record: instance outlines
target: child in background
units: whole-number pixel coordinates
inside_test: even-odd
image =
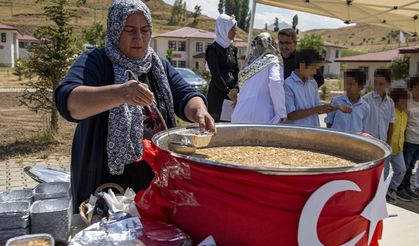
[[[332,99],[331,104],[336,107],[345,107],[341,109],[342,110],[330,112],[325,119],[328,128],[336,129],[336,130],[353,133],[364,132],[365,128],[365,121],[370,111],[369,105],[361,97],[361,91],[365,85],[366,81],[366,73],[359,69],[352,69],[344,72],[344,81],[345,93]]]
[[[308,127],[320,127],[320,122],[318,116],[320,114],[327,113],[335,109],[329,104],[322,104],[318,92],[318,87],[316,82],[313,78],[313,76],[324,60],[314,49],[304,49],[297,52],[295,56],[296,68],[285,81],[285,101],[288,119],[287,124]]]
[[[394,203],[397,198],[403,201],[412,201],[411,197],[403,192],[397,195],[397,189],[401,183],[404,177],[406,170],[406,168],[402,150],[403,148],[405,137],[405,133],[407,125],[407,108],[408,92],[403,88],[395,88],[390,92],[390,96],[395,104],[395,109],[393,130],[391,140],[392,153],[390,157],[390,164],[386,161],[385,168],[385,177],[387,177],[389,172],[389,165],[391,164],[393,174],[387,195],[387,202]]]
[[[374,73],[374,90],[363,97],[364,100],[369,104],[370,108],[370,112],[365,122],[365,132],[382,141],[387,142],[387,144],[391,145],[391,140],[393,128],[394,118],[394,103],[392,99],[387,95],[387,91],[389,90],[391,81],[391,71],[388,69],[377,69]]]
[[[416,163],[419,159],[419,77],[411,77],[408,82],[408,88],[410,93],[410,97],[408,101],[407,109],[408,113],[408,120],[407,124],[406,137],[404,145],[403,153],[406,167],[406,173],[402,182],[398,189],[397,196],[408,195],[415,200],[419,200],[419,169],[416,170],[415,191],[411,191],[411,185],[410,180],[412,175],[412,171]]]

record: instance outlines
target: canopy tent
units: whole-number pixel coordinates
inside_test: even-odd
[[[399,29],[416,35],[419,30],[418,22],[419,8],[419,0],[329,0],[253,0],[253,6],[251,12],[251,21],[249,31],[249,45],[253,32],[254,18],[256,11],[256,3],[277,7],[293,10],[335,18],[343,20],[346,24],[355,23],[363,23],[387,27],[394,29]]]

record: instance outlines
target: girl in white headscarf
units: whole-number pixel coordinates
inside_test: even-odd
[[[277,49],[274,41],[269,33],[264,32],[260,34],[253,40],[249,54],[246,59],[245,64],[239,75],[240,92],[236,106],[232,115],[232,123],[249,123],[272,124],[277,124],[285,121],[287,115],[285,105],[284,78],[283,77],[283,61]]]
[[[237,98],[238,88],[237,84],[239,71],[237,57],[237,48],[232,45],[236,34],[236,20],[228,15],[222,14],[216,19],[216,37],[213,43],[206,49],[206,61],[211,74],[211,81],[210,83],[207,97],[208,101],[208,110],[209,112],[216,122],[220,121],[220,116],[223,102],[226,98],[235,102]]]

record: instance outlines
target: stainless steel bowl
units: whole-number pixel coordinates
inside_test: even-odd
[[[217,124],[217,134],[212,137],[209,143],[208,147],[230,146],[274,146],[307,150],[338,156],[351,160],[358,164],[352,165],[335,167],[305,168],[294,167],[290,168],[258,167],[241,166],[222,163],[174,152],[169,149],[169,143],[173,141],[173,136],[178,135],[186,130],[185,128],[177,128],[161,132],[155,135],[152,140],[157,146],[174,156],[206,165],[210,165],[223,166],[238,169],[247,169],[267,173],[279,175],[282,173],[287,175],[294,174],[304,174],[350,172],[368,169],[373,166],[377,165],[391,154],[391,149],[387,144],[379,140],[363,136],[339,132],[327,129],[297,127],[282,125],[262,125],[240,124]]]

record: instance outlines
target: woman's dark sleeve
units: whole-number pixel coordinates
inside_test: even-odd
[[[234,55],[236,64],[234,68],[233,74],[235,81],[235,88],[239,89],[238,77],[239,71],[238,54],[238,50],[235,46]]]
[[[73,90],[77,87],[82,85],[93,86],[98,84],[98,82],[103,81],[103,72],[105,68],[101,52],[97,49],[93,49],[95,50],[88,51],[82,54],[75,62],[71,67],[62,81],[55,91],[54,97],[57,109],[62,116],[67,120],[71,122],[79,122],[75,119],[69,113],[67,104],[69,96]]]
[[[229,92],[229,89],[227,85],[221,75],[219,67],[218,57],[214,46],[209,46],[206,52],[206,60],[211,74],[212,80],[211,78],[211,83],[214,83],[217,88],[221,91],[223,91],[226,96]]]
[[[201,97],[207,105],[207,101],[205,96],[195,90],[193,86],[186,82],[181,76],[172,66],[167,60],[161,59],[163,65],[166,73],[173,97],[175,114],[183,120],[188,121],[190,120],[186,118],[184,111],[185,106],[191,98],[196,96]]]

